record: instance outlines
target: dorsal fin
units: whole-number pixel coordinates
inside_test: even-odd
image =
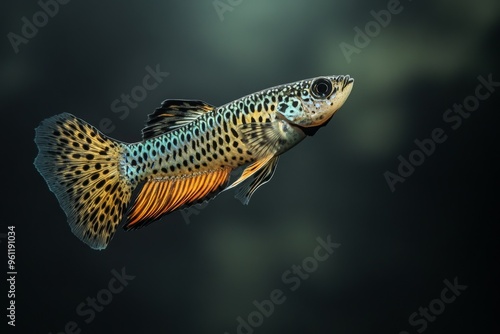
[[[128,215],[128,223],[124,226],[125,230],[138,228],[146,225],[158,219],[162,216],[166,214],[186,206],[198,203],[213,197],[223,190],[227,183],[231,172],[231,168],[220,168],[220,169],[193,175],[188,175],[180,177],[161,179],[152,179],[146,182]]]
[[[168,132],[183,126],[193,121],[205,113],[212,111],[215,107],[199,100],[165,100],[160,107],[155,110],[155,112],[149,115],[148,120],[145,127],[142,131],[143,139],[145,140]]]

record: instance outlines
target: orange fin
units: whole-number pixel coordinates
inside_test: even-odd
[[[123,227],[127,230],[142,227],[158,219],[162,216],[178,209],[213,197],[223,190],[229,178],[231,170],[230,168],[223,168],[214,171],[180,177],[163,179],[159,178],[150,180],[145,183],[134,204],[128,215],[128,223]]]
[[[269,155],[259,160],[258,160],[251,164],[247,167],[245,169],[239,178],[229,186],[224,190],[226,190],[230,189],[242,183],[261,169],[265,167],[274,156],[273,155]]]

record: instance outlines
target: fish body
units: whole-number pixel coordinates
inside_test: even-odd
[[[123,143],[107,137],[90,124],[68,113],[60,114],[44,120],[36,130],[35,142],[40,150],[34,164],[58,200],[66,214],[73,233],[95,250],[106,248],[131,201],[133,189],[143,185],[128,214],[125,229],[132,229],[144,226],[173,211],[208,200],[227,189],[238,187],[237,197],[246,205],[256,189],[271,179],[277,165],[279,156],[325,125],[346,100],[353,86],[353,79],[348,76],[330,76],[304,80],[263,90],[216,108],[202,101],[188,100],[167,100],[152,114],[142,132],[144,140],[134,143]],[[230,173],[241,167],[245,168],[238,179],[230,183]]]

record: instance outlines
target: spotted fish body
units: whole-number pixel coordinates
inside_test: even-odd
[[[217,108],[201,101],[167,100],[151,115],[143,131],[143,140],[136,143],[122,143],[107,137],[89,124],[68,113],[57,115],[43,121],[36,131],[35,141],[39,149],[35,165],[57,198],[66,214],[73,233],[94,249],[105,249],[130,202],[133,190],[142,184],[141,190],[128,214],[125,229],[142,227],[168,213],[212,198],[223,190],[238,187],[237,197],[246,205],[258,187],[270,180],[278,163],[279,156],[324,125],[345,102],[353,86],[353,80],[348,76],[331,76],[305,80],[260,91]],[[230,173],[240,168],[244,168],[239,178],[230,184]]]

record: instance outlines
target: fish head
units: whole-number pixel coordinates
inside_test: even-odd
[[[283,94],[277,105],[276,109],[280,117],[288,122],[301,128],[318,128],[326,124],[340,107],[344,104],[352,89],[354,80],[348,75],[338,75],[336,76],[328,76],[305,80],[297,82],[289,86],[283,90]]]

